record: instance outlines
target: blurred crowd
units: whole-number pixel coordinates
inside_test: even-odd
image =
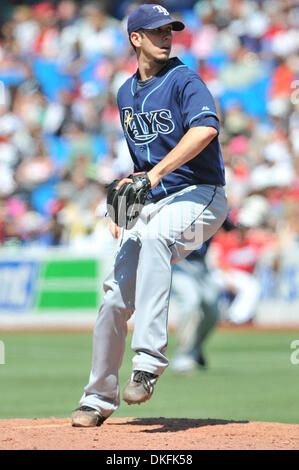
[[[126,17],[139,2],[111,2],[106,5],[101,1],[77,2],[73,0],[61,0],[54,2],[14,2],[2,18],[0,41],[0,246],[87,246],[97,248],[103,245],[103,229],[105,222],[105,185],[114,179],[131,173],[131,162],[119,120],[116,97],[119,86],[136,71],[137,63],[126,33]],[[231,222],[242,224],[243,228],[261,228],[271,239],[286,228],[298,237],[299,224],[299,7],[297,0],[200,0],[196,2],[158,1],[186,24],[184,32],[174,34],[172,55],[178,57],[201,76],[211,91],[217,104],[222,127],[220,138],[226,170],[227,190]],[[218,236],[218,257],[222,246],[225,253],[232,242],[232,233],[222,237]]]

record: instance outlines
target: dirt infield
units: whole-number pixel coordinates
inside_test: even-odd
[[[53,418],[46,419],[10,419],[0,420],[0,450],[163,450],[299,450],[299,425],[262,422],[231,421],[210,419],[204,420],[194,419],[138,418],[110,418],[99,428],[73,428],[69,418]]]

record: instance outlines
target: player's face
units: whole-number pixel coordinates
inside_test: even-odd
[[[166,25],[155,29],[148,30],[142,30],[141,43],[141,50],[144,55],[150,58],[153,58],[156,63],[165,63],[168,59],[171,51],[172,39],[172,25]]]

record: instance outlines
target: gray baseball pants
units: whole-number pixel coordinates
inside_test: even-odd
[[[100,411],[103,416],[107,417],[119,407],[120,399],[118,373],[124,355],[127,330],[127,322],[134,312],[134,330],[131,347],[135,354],[133,361],[133,370],[143,370],[160,376],[169,363],[165,355],[168,342],[168,312],[171,287],[171,264],[183,259],[191,252],[214,234],[223,223],[227,215],[226,195],[223,187],[211,185],[193,185],[156,202],[149,202],[145,205],[137,222],[131,230],[124,230],[120,239],[113,269],[104,282],[105,297],[97,318],[94,330],[92,367],[88,383],[84,389],[84,393],[80,401],[80,405],[90,406]]]

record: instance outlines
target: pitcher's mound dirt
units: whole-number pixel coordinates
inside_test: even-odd
[[[166,450],[261,450],[299,450],[299,425],[262,422],[232,421],[209,419],[130,418],[109,418],[101,427],[93,428],[72,428],[70,418],[51,418],[47,419],[18,419],[0,420],[0,450]]]

